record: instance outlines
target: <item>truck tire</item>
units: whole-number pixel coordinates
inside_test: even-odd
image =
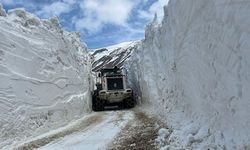
[[[96,102],[96,96],[94,95],[92,95],[92,109],[93,111],[97,111]]]
[[[104,101],[100,99],[97,98],[96,101],[95,105],[96,103],[96,111],[103,111],[104,109]]]
[[[133,108],[135,104],[134,100],[132,99],[134,98],[129,98],[124,101],[125,102],[124,105],[125,108]]]
[[[121,102],[118,104],[118,108],[121,109],[125,109],[126,108],[125,105],[124,101],[122,102]]]

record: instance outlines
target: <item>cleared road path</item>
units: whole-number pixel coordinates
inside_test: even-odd
[[[107,146],[128,122],[134,118],[133,112],[131,111],[113,111],[111,112],[104,112],[96,113],[96,116],[91,116],[94,118],[100,115],[103,115],[103,119],[98,122],[98,124],[90,124],[89,127],[82,131],[66,136],[61,139],[57,141],[55,141],[43,147],[39,148],[39,150],[60,150],[64,149],[77,150],[83,149],[81,150],[93,150],[106,149]]]
[[[22,149],[55,150],[60,150],[64,149],[71,150],[104,150],[117,149],[121,150],[132,149],[159,149],[158,144],[154,142],[158,135],[157,134],[158,130],[164,125],[158,121],[154,118],[147,116],[145,113],[132,110],[120,110],[116,111],[112,111],[94,112],[72,123],[67,126],[45,134],[38,137],[20,145],[15,149]]]
[[[69,125],[46,134],[40,136],[36,138],[21,144],[14,149],[25,149],[54,150],[70,149],[71,150],[87,149],[95,150],[106,149],[107,146],[121,130],[121,129],[125,127],[128,122],[134,119],[134,112],[129,110],[123,110],[119,111],[114,111],[94,112],[89,115],[85,116],[84,118],[80,119]]]

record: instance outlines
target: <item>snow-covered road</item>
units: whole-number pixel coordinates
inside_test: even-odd
[[[67,126],[51,132],[40,136],[35,139],[31,139],[31,140],[16,147],[16,149],[34,149],[38,148],[40,150],[52,150],[71,149],[69,150],[89,149],[93,150],[98,149],[106,149],[108,145],[112,142],[115,137],[127,124],[129,122],[134,119],[134,112],[130,110],[123,110],[119,111],[115,111],[95,112],[88,115],[81,119],[74,122]]]
[[[25,142],[8,148],[10,149],[25,150],[23,149],[54,150],[60,150],[64,149],[71,150],[96,150],[117,149],[121,150],[132,149],[150,149],[152,150],[159,149],[164,143],[157,142],[158,132],[164,125],[155,118],[147,115],[143,112],[142,112],[135,109],[131,110],[114,110],[99,112],[94,112],[90,114],[86,115],[82,118],[73,122],[66,126],[49,132]],[[163,136],[166,138],[169,136]]]
[[[92,124],[90,125],[85,129],[77,133],[66,136],[61,139],[55,141],[43,147],[39,148],[39,150],[53,150],[72,149],[70,150],[88,149],[95,150],[106,149],[106,147],[120,131],[128,122],[129,120],[133,119],[134,114],[130,111],[113,111],[111,112],[105,112],[102,119],[98,124]],[[97,116],[104,112],[99,112],[101,113],[96,113]],[[92,117],[96,117],[95,115]]]

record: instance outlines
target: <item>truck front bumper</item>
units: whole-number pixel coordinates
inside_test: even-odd
[[[114,91],[100,92],[99,94],[99,98],[104,100],[108,103],[116,103],[121,102],[125,99],[132,98],[132,91],[130,90],[126,90],[124,91]]]

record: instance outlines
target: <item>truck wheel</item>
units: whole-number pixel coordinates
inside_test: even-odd
[[[99,99],[97,99],[96,102],[96,110],[99,111],[103,111],[104,109],[104,105],[103,100]]]
[[[129,108],[133,108],[135,105],[134,99],[131,98],[128,102],[129,104],[128,103]]]
[[[96,104],[96,96],[94,95],[92,95],[92,109],[93,111],[97,111]]]
[[[135,104],[133,99],[131,98],[130,98],[126,100],[125,103],[125,107],[128,108],[133,108]]]
[[[120,102],[118,105],[119,109],[123,109],[127,107],[126,106],[124,102]]]

